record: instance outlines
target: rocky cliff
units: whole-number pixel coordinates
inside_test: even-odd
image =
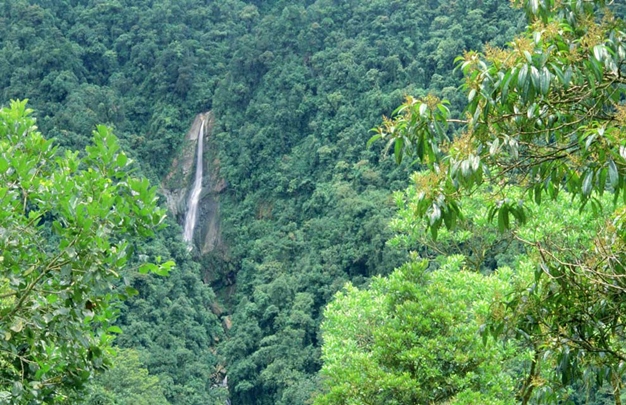
[[[214,118],[211,111],[197,115],[185,137],[183,149],[174,160],[168,173],[161,185],[161,191],[166,200],[166,204],[171,214],[182,225],[187,208],[187,203],[195,172],[195,156],[202,120],[206,120],[205,135],[205,141],[206,147],[203,154],[204,174],[202,182],[202,192],[200,198],[198,219],[193,238],[193,243],[200,255],[205,255],[215,251],[223,251],[224,247],[222,242],[220,224],[220,212],[219,196],[226,186],[224,180],[219,177],[219,162],[210,148]]]

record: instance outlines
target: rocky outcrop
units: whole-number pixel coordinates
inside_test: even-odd
[[[219,177],[219,161],[212,151],[211,144],[213,124],[213,115],[210,111],[202,114],[198,114],[186,135],[181,153],[173,162],[170,170],[161,185],[161,191],[165,198],[167,207],[172,215],[182,224],[187,208],[188,195],[193,184],[195,169],[195,157],[199,133],[202,121],[206,121],[205,132],[203,162],[205,167],[200,198],[198,218],[193,239],[193,243],[201,255],[205,255],[215,251],[224,250],[221,235],[219,194],[227,187],[225,181]]]

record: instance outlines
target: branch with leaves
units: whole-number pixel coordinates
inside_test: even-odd
[[[12,102],[11,106],[0,111],[0,257],[0,402],[21,403],[53,403],[65,401],[68,393],[81,387],[95,370],[106,366],[106,356],[115,335],[122,330],[112,324],[116,317],[116,301],[137,293],[131,286],[119,286],[120,274],[131,256],[128,240],[138,237],[150,237],[162,223],[165,213],[157,204],[156,190],[146,180],[132,177],[130,161],[120,149],[117,140],[107,127],[100,126],[94,133],[93,145],[88,147],[83,158],[68,150],[63,156],[51,140],[46,140],[38,131],[25,102]],[[167,274],[173,262],[158,264],[144,263],[139,271]]]
[[[386,118],[371,141],[385,140],[399,162],[405,157],[411,157],[428,169],[413,176],[417,195],[413,214],[422,219],[435,240],[442,226],[453,230],[465,215],[462,198],[475,192],[479,187],[490,194],[489,215],[501,231],[514,231],[529,220],[531,204],[544,205],[546,199],[554,201],[565,189],[581,210],[590,205],[595,216],[606,224],[579,253],[568,251],[566,246],[530,243],[528,248],[539,253],[535,279],[508,298],[504,312],[509,314],[493,321],[489,330],[497,338],[511,333],[524,340],[557,370],[551,382],[525,384],[522,396],[527,403],[533,394],[536,400],[547,402],[558,400],[557,388],[584,379],[587,383],[621,379],[624,374],[623,360],[626,356],[622,319],[626,306],[623,296],[626,211],[623,206],[626,201],[626,107],[623,101],[626,95],[626,36],[624,22],[611,13],[612,2],[592,1],[519,0],[514,3],[526,10],[529,22],[528,29],[503,49],[488,46],[483,53],[467,52],[456,60],[464,75],[468,104],[462,117],[451,117],[445,101],[432,96],[421,99],[407,98],[390,119]],[[602,196],[608,192],[617,208],[612,215],[607,215]],[[522,196],[510,194],[510,184],[522,188]],[[530,375],[542,372],[534,368]]]

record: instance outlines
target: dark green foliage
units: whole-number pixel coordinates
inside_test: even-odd
[[[210,108],[217,79],[224,74],[230,41],[224,34],[235,35],[240,28],[234,25],[237,1],[208,5],[200,1],[177,2],[173,4],[163,2],[111,1],[46,2],[47,1],[0,1],[3,13],[0,35],[0,76],[1,100],[30,97],[37,110],[42,128],[58,137],[61,144],[75,147],[86,142],[86,136],[97,123],[113,124],[128,148],[136,152],[144,169],[160,175],[167,170],[170,159],[178,149],[190,118],[197,112]]]
[[[404,187],[406,171],[394,168],[392,160],[380,160],[379,150],[363,150],[370,128],[407,93],[425,94],[434,89],[454,95],[459,82],[452,70],[454,53],[468,46],[478,46],[495,37],[481,29],[493,21],[515,31],[514,14],[506,4],[492,3],[470,14],[476,4],[439,2],[427,5],[422,2],[317,2],[310,4],[299,2],[264,4],[256,18],[250,34],[238,37],[228,79],[219,83],[213,105],[221,123],[215,137],[220,149],[221,172],[230,185],[224,211],[224,230],[232,244],[232,255],[242,261],[237,277],[239,305],[234,308],[234,325],[229,342],[221,350],[227,361],[234,403],[290,403],[289,388],[311,383],[311,373],[319,367],[316,330],[321,308],[347,279],[361,284],[374,274],[388,273],[404,257],[384,245],[390,234],[386,224],[393,210],[388,191]],[[295,309],[295,296],[309,294],[314,301],[309,314],[312,320],[290,344],[298,349],[286,350],[283,343],[293,329],[287,321]],[[288,286],[286,293],[278,293],[280,305],[265,296],[282,285]],[[441,47],[438,55],[429,57],[443,40],[456,43],[449,55],[447,45]],[[285,370],[282,363],[289,365],[289,378],[277,377],[279,370]],[[459,109],[463,100],[457,99],[452,108]],[[499,30],[497,42],[507,36]],[[265,355],[269,353],[285,353],[278,357]]]
[[[208,5],[201,1],[173,4],[162,2],[132,2],[2,1],[0,36],[2,101],[14,97],[31,97],[38,109],[39,125],[55,136],[60,144],[70,148],[79,148],[86,144],[96,123],[107,123],[114,126],[127,153],[137,158],[143,170],[153,177],[164,172],[180,144],[189,120],[196,112],[209,108],[218,72],[223,71],[225,54],[231,41],[222,32],[236,33],[234,9],[229,3]],[[149,245],[135,244],[137,253],[153,258],[159,256],[175,259],[179,266],[171,278],[165,280],[147,276],[128,276],[126,281],[139,289],[140,295],[123,308],[119,323],[125,331],[117,344],[146,348],[148,366],[152,373],[160,375],[166,396],[176,404],[204,404],[224,395],[217,389],[211,389],[216,380],[217,359],[211,351],[222,334],[220,322],[210,310],[215,300],[210,289],[202,281],[199,268],[191,260],[175,229],[157,235]]]
[[[141,171],[155,180],[165,174],[181,147],[183,136],[196,113],[213,109],[216,117],[211,147],[227,187],[221,198],[222,227],[228,254],[199,268],[178,240],[175,228],[158,235],[147,245],[136,245],[137,253],[177,260],[178,268],[167,280],[142,276],[129,279],[141,294],[122,308],[120,345],[145,348],[147,369],[160,377],[167,399],[174,403],[204,404],[220,393],[210,388],[221,380],[220,363],[225,361],[234,404],[304,404],[316,387],[316,373],[320,366],[318,329],[322,308],[348,279],[361,286],[373,275],[389,273],[406,256],[384,244],[391,234],[386,225],[394,207],[388,192],[405,187],[407,165],[396,168],[390,159],[381,159],[380,148],[364,149],[371,128],[409,94],[425,95],[436,90],[452,100],[451,110],[458,113],[466,102],[457,90],[461,73],[452,71],[454,57],[465,48],[479,49],[488,40],[500,45],[521,29],[519,17],[504,1],[342,1],[318,0],[244,2],[236,0],[133,1],[127,0],[0,0],[0,101],[5,102],[12,97],[30,97],[38,111],[39,125],[66,147],[76,148],[87,143],[86,136],[98,122],[114,126],[124,150],[138,161]],[[215,297],[202,280],[215,280],[220,273],[228,280],[216,280],[216,286],[231,285],[218,293],[231,303],[233,325],[217,356],[210,350],[225,340],[213,311]]]
[[[217,374],[218,361],[213,348],[225,337],[219,320],[212,311],[216,300],[211,288],[202,281],[198,264],[192,261],[184,244],[180,242],[176,227],[172,225],[158,239],[148,246],[137,247],[142,253],[150,257],[168,252],[168,257],[177,262],[177,270],[172,272],[166,280],[144,275],[132,276],[131,283],[140,293],[128,301],[121,311],[119,322],[125,332],[115,342],[122,347],[142,348],[145,355],[144,361],[151,374],[159,377],[166,397],[173,404],[199,405],[212,402],[224,397],[224,392],[215,386],[222,381]]]

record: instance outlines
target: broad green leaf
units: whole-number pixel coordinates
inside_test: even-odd
[[[594,172],[591,170],[589,170],[584,177],[581,189],[583,196],[587,197],[591,194],[593,183],[594,176]]]
[[[617,187],[619,183],[619,175],[617,167],[614,161],[611,159],[612,160],[608,160],[608,166],[607,164],[610,183],[613,188]]]
[[[402,138],[397,138],[395,141],[394,148],[394,152],[396,161],[399,165],[402,161],[403,156],[402,154],[402,150],[404,142]],[[417,156],[421,159],[424,156],[422,155]]]
[[[111,333],[120,334],[123,332],[121,328],[118,326],[111,326],[107,328],[107,332]]]

